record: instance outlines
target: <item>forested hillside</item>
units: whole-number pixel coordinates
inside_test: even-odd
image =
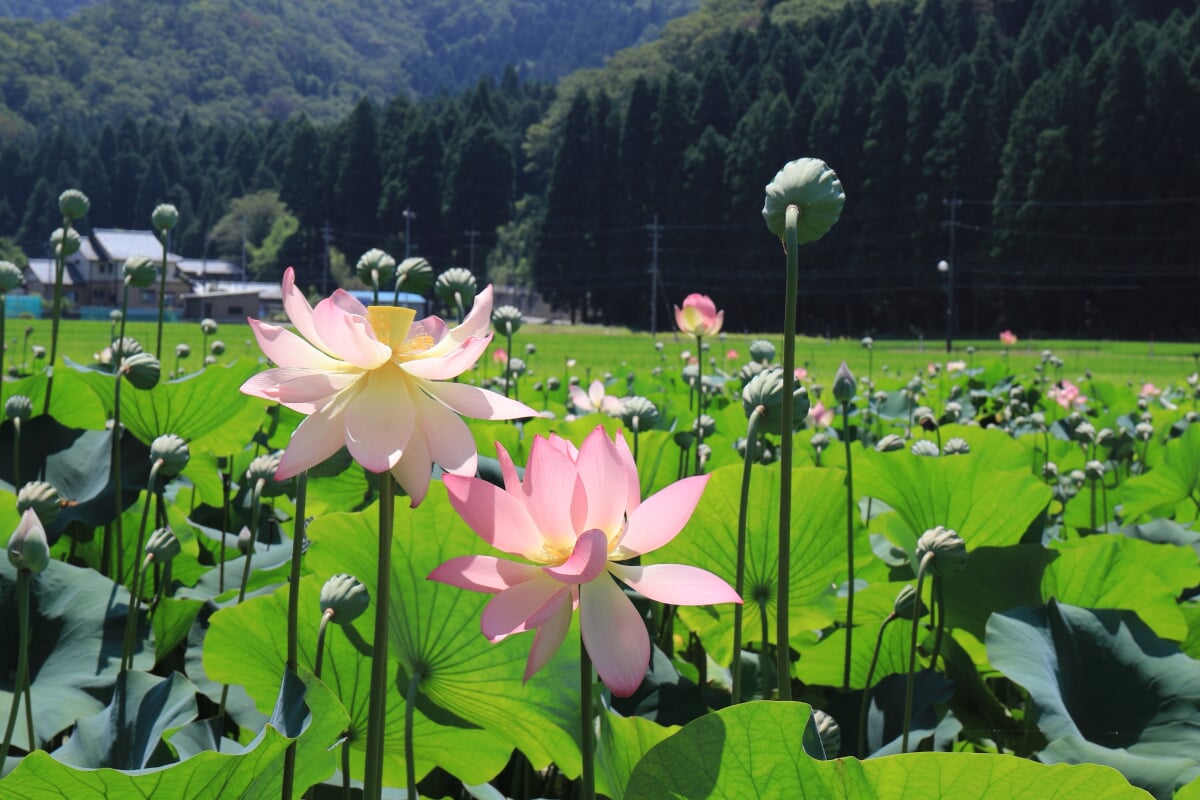
[[[0,139],[30,134],[53,123],[81,130],[99,123],[151,116],[174,124],[187,112],[196,121],[230,123],[246,120],[286,120],[301,111],[322,122],[341,118],[365,95],[380,103],[400,93],[412,96],[462,90],[484,76],[498,77],[507,64],[514,65],[523,77],[549,81],[584,66],[598,66],[609,53],[652,39],[666,21],[694,8],[699,0],[588,0],[358,0],[189,0],[167,3],[138,0],[101,0],[60,22],[0,18]],[[32,4],[10,0],[12,17],[33,16],[38,9],[69,8],[61,3]]]
[[[0,18],[43,20],[50,19],[64,19],[81,7],[92,4],[98,0],[0,0]]]
[[[255,265],[272,278],[284,263],[296,264],[304,284],[322,286],[327,236],[334,267],[373,246],[424,254],[438,270],[459,264],[491,279],[527,281],[582,319],[645,325],[650,313],[651,222],[659,220],[658,263],[668,301],[704,290],[727,309],[726,328],[760,330],[778,324],[782,254],[760,219],[764,185],[787,160],[806,154],[824,158],[840,173],[848,198],[842,219],[824,240],[803,250],[800,327],[810,333],[938,335],[944,330],[945,278],[934,266],[944,257],[953,265],[960,332],[1171,337],[1197,334],[1192,301],[1200,287],[1200,154],[1194,130],[1200,115],[1200,12],[1192,2],[1137,4],[1106,0],[852,2],[832,13],[797,19],[796,5],[712,1],[700,13],[669,24],[660,43],[619,55],[609,69],[573,77],[556,88],[509,73],[459,95],[361,104],[334,126],[294,116],[286,122],[215,127],[188,116],[176,125],[141,116],[88,134],[47,134],[36,147],[11,146],[0,152],[0,173],[14,178],[0,189],[0,233],[15,232],[32,253],[55,224],[54,197],[65,186],[78,185],[93,197],[92,225],[142,226],[156,202],[175,201],[184,212],[178,242],[183,253],[231,254],[231,200],[258,203],[265,216],[250,244],[263,245],[271,229],[271,197],[281,199],[299,229]]]

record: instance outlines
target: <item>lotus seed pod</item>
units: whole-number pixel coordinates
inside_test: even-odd
[[[827,448],[831,441],[829,435],[823,432],[817,432],[811,437],[810,442],[812,446],[818,453]]]
[[[652,429],[659,416],[658,409],[651,400],[641,396],[631,396],[622,400],[618,415],[631,430],[638,432]]]
[[[285,493],[289,485],[289,481],[280,481],[275,478],[282,456],[282,451],[277,451],[260,455],[252,460],[246,472],[247,479],[253,487],[260,479],[264,482],[261,494],[265,497],[276,497]]]
[[[438,296],[448,307],[455,308],[460,304],[464,309],[470,306],[477,292],[477,283],[475,277],[469,270],[459,267],[452,267],[439,275],[435,284],[435,290]]]
[[[534,356],[537,352],[537,346],[531,342],[526,344],[525,349],[527,356]]]
[[[214,335],[218,330],[218,323],[214,320],[210,318],[205,318],[200,323],[202,333],[209,336]]]
[[[0,293],[6,293],[15,289],[21,285],[23,279],[22,270],[13,263],[8,261],[0,260]]]
[[[161,458],[162,463],[159,468],[159,475],[169,479],[178,475],[186,466],[190,458],[190,452],[187,442],[176,434],[166,434],[155,437],[150,448],[150,458],[152,463],[158,462]]]
[[[1039,430],[1045,429],[1045,415],[1041,412],[1035,412],[1029,415],[1029,422]]]
[[[821,710],[813,710],[813,720],[827,759],[835,758],[839,754],[841,743],[841,734],[840,727],[832,716]]]
[[[936,443],[930,440],[924,439],[914,442],[911,448],[912,455],[923,456],[939,456],[939,449]]]
[[[896,434],[887,434],[878,441],[875,446],[876,451],[881,452],[892,452],[900,450],[905,447],[905,440],[900,436]]]
[[[1050,481],[1057,481],[1059,476],[1059,470],[1056,463],[1047,461],[1042,467],[1042,475],[1045,480]]]
[[[1074,428],[1073,434],[1073,438],[1080,442],[1089,443],[1095,440],[1096,431],[1093,425],[1088,422],[1082,422]]]
[[[123,359],[136,354],[143,352],[143,348],[136,339],[127,336],[114,340],[110,348],[110,353],[109,362],[115,364],[120,364]]]
[[[548,391],[557,391],[561,386],[561,381],[557,376],[552,376],[547,379],[546,384]]]
[[[696,438],[693,432],[688,430],[679,430],[674,433],[673,439],[677,446],[683,449],[690,449]]]
[[[924,604],[918,596],[912,584],[907,584],[902,587],[893,604],[893,614],[898,618],[910,621],[925,615],[927,610]]]
[[[957,402],[952,401],[945,403],[945,415],[953,421],[958,421],[962,414],[963,409],[961,404]]]
[[[122,362],[121,371],[133,386],[142,390],[154,389],[161,377],[161,365],[159,361],[153,354],[142,352],[125,358]]]
[[[518,376],[518,377],[526,372],[527,368],[526,362],[522,359],[517,357],[511,357],[508,362],[508,369],[512,376]]]
[[[696,450],[701,468],[705,465],[707,461],[711,458],[712,450],[711,446],[705,443],[701,443]]]
[[[970,445],[966,440],[960,437],[953,437],[944,444],[943,453],[946,455],[964,455],[970,453]]]
[[[1081,487],[1086,481],[1086,473],[1082,470],[1076,469],[1071,471],[1068,475],[1069,480],[1077,487]]]
[[[693,424],[693,431],[701,433],[704,438],[708,438],[715,433],[716,423],[714,419],[708,414],[702,414]]]
[[[58,228],[50,235],[50,241],[52,252],[56,257],[60,256],[65,257],[75,254],[79,251],[81,244],[80,235],[73,229],[68,229]]]
[[[178,343],[175,348],[175,354],[177,359],[186,359],[190,354],[190,348],[188,344],[184,343]]]
[[[571,375],[568,379],[568,386],[581,386],[581,379],[576,375]]]
[[[177,537],[169,527],[157,528],[152,532],[145,546],[145,553],[153,558],[156,563],[164,563],[169,561],[181,552],[181,546]]]
[[[171,204],[160,204],[154,208],[151,218],[153,228],[157,231],[167,231],[173,228],[178,224],[179,218],[179,213],[176,207]]]
[[[25,420],[30,418],[32,414],[32,402],[30,398],[24,395],[11,395],[5,402],[4,408],[6,417],[13,419],[18,419]]]
[[[210,343],[210,351],[213,356],[219,356],[224,354],[226,349],[225,343],[221,340],[215,340]]]
[[[35,574],[40,573],[48,566],[50,559],[50,551],[43,524],[34,508],[26,508],[23,512],[18,526],[10,538],[7,548],[8,559],[14,568],[28,571]]]
[[[90,201],[84,193],[76,189],[68,189],[61,193],[59,199],[59,208],[64,218],[71,220],[78,220],[85,216],[90,208]]]
[[[664,350],[664,343],[661,341],[656,341],[654,344],[655,349],[660,353]]]
[[[934,574],[945,575],[952,571],[961,570],[965,565],[968,555],[965,542],[957,533],[942,526],[938,526],[923,533],[917,542],[916,557],[919,564],[929,552],[933,554],[931,568]]]
[[[838,221],[844,205],[845,194],[836,173],[823,161],[813,158],[802,158],[787,163],[766,187],[766,197],[762,214],[770,231],[781,238],[785,237],[786,211],[789,206],[796,206],[799,211],[797,223],[797,243],[804,244],[820,239]]]
[[[835,399],[841,406],[849,405],[854,399],[856,388],[856,381],[847,364],[843,361],[836,372],[832,390]]]
[[[121,321],[124,316],[123,312],[119,309],[114,309],[109,312],[110,321],[116,323]]]
[[[396,274],[396,263],[394,258],[382,250],[375,248],[364,253],[359,259],[356,265],[356,271],[359,279],[369,286],[379,287],[392,285]]]
[[[434,284],[434,275],[433,268],[426,259],[419,257],[412,257],[403,260],[396,270],[396,285],[400,290],[424,296]]]
[[[1085,465],[1085,474],[1089,479],[1098,480],[1103,479],[1106,471],[1105,465],[1101,462],[1097,460],[1090,460]]]
[[[492,316],[492,322],[498,334],[510,336],[516,334],[523,324],[523,315],[519,309],[511,305],[502,305],[494,310]]]
[[[31,349],[32,355],[35,360],[42,360],[46,358],[46,350],[44,346],[38,345],[34,345]]]
[[[748,384],[753,378],[763,372],[766,368],[763,363],[756,361],[751,361],[742,366],[739,375],[744,385]]]
[[[333,612],[331,619],[338,624],[347,625],[366,611],[370,602],[370,596],[367,587],[356,578],[346,574],[337,574],[328,579],[322,587],[320,594],[320,606],[323,614],[329,611]]]
[[[934,430],[938,427],[936,418],[931,408],[927,406],[919,406],[913,412],[913,420],[923,428],[930,430]]]
[[[776,356],[776,347],[772,342],[762,339],[758,339],[751,342],[749,346],[749,352],[751,359],[755,362],[762,364],[768,364],[774,360]]]
[[[144,256],[133,255],[127,258],[122,266],[125,283],[132,287],[141,289],[153,286],[157,278],[157,265],[150,259]]]
[[[60,513],[62,506],[61,498],[57,489],[49,483],[42,481],[32,481],[22,486],[17,495],[17,511],[23,513],[27,510],[33,510],[42,524],[52,524]]]
[[[742,392],[743,407],[748,419],[757,407],[762,407],[759,418],[759,430],[766,433],[781,434],[782,422],[781,416],[783,395],[783,371],[778,368],[762,370],[747,383]]]
[[[685,384],[690,387],[695,388],[700,373],[697,366],[693,364],[684,367],[681,371],[681,376]]]

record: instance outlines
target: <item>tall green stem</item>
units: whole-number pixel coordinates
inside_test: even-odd
[[[846,497],[847,529],[846,536],[848,577],[847,588],[846,636],[845,643],[843,681],[843,692],[849,692],[852,656],[853,614],[854,610],[855,590],[854,526],[855,508],[853,488],[852,451],[849,433],[849,403],[842,403],[842,437],[844,442],[846,466]]]
[[[293,543],[289,575],[289,594],[288,601],[286,666],[288,671],[296,673],[298,669],[298,629],[300,566],[303,552],[307,479],[307,472],[303,471],[297,477],[293,539]],[[293,797],[296,750],[294,741],[286,749],[282,782],[282,800],[289,800]]]
[[[115,507],[114,523],[118,557],[117,570],[117,583],[123,583],[124,573],[124,547],[122,513],[123,509],[122,494],[121,444],[122,432],[120,409],[121,367],[125,354],[124,350],[125,326],[128,296],[128,282],[123,287],[119,343],[120,359],[116,350],[110,350],[112,358],[118,360],[114,366],[116,379],[114,390],[114,401],[113,424],[111,444],[111,466],[114,485]],[[49,384],[47,390],[47,402],[49,398]]]
[[[754,455],[757,448],[758,428],[764,408],[760,404],[751,413],[748,421],[744,462],[739,507],[735,577],[735,590],[739,597],[744,597],[745,554],[747,533],[748,500]],[[735,705],[741,702],[741,669],[742,627],[744,608],[742,602],[734,605],[734,637],[732,671],[731,704]]]
[[[511,322],[506,322],[506,351],[504,381],[504,395],[507,399],[510,395],[511,368],[512,350],[512,327]]]
[[[165,299],[166,279],[168,267],[168,233],[165,229],[161,232],[162,252],[162,257],[160,273],[160,284],[158,296],[158,312],[155,356],[161,363],[162,355],[163,328],[165,309]]]
[[[414,728],[415,706],[418,697],[420,682],[422,675],[419,670],[414,670],[410,679],[406,697],[404,741],[407,788],[407,798],[418,799],[415,766],[414,741]]]
[[[5,374],[4,369],[4,365],[6,346],[5,332],[6,310],[6,294],[0,292],[0,402],[3,402],[3,381]],[[20,486],[20,484],[14,481],[14,485]]]
[[[914,614],[911,633],[908,672],[905,695],[905,705],[903,721],[902,746],[901,753],[907,753],[911,723],[916,664],[917,644],[917,638],[920,621],[920,614]],[[922,596],[923,582],[928,566],[934,558],[934,554],[931,550],[923,556],[918,569],[916,595],[918,605]]]
[[[10,747],[24,687],[28,677],[29,586],[31,575],[28,570],[22,569],[17,571],[17,582],[16,589],[18,601],[19,633],[17,672],[12,695],[12,703],[0,753],[0,767],[2,767]],[[36,746],[31,734],[27,747],[30,751]]]
[[[777,584],[777,650],[776,654],[780,700],[791,700],[789,631],[790,557],[790,529],[792,497],[793,427],[795,371],[796,304],[798,289],[798,240],[797,227],[800,211],[796,205],[788,205],[785,214],[785,243],[787,263],[784,318],[783,390],[781,414],[781,472],[778,545],[779,558]]]
[[[365,800],[382,800],[382,767],[387,695],[390,685],[387,666],[391,570],[391,557],[394,511],[394,480],[388,471],[379,476],[379,531],[373,648],[363,796]]]
[[[888,624],[897,618],[895,613],[891,613],[884,621],[880,627],[875,644],[863,691],[863,695],[860,707],[858,730],[858,752],[861,758],[865,758],[868,754],[866,750],[867,726],[870,701],[870,691],[885,631]]]
[[[146,498],[144,502],[137,540],[133,572],[129,589],[130,597],[126,622],[121,670],[125,671],[133,667],[133,650],[136,639],[136,630],[142,596],[142,584],[141,577],[144,566],[140,556],[144,545],[145,530],[152,498],[155,491],[158,473],[163,464],[161,457],[153,463],[149,475]]]
[[[56,254],[55,273],[55,282],[53,295],[52,316],[51,345],[47,375],[47,382],[42,414],[48,414],[50,406],[53,383],[53,374],[56,361],[58,337],[61,316],[63,295],[63,283],[66,257],[65,252],[67,237],[71,229],[70,218],[64,216],[62,227],[63,237]]]
[[[13,417],[14,438],[13,443],[13,486],[20,487],[23,485],[20,479],[20,455],[21,433],[21,417]],[[2,343],[0,343],[0,352],[2,352]]]
[[[581,800],[596,800],[594,761],[594,752],[595,748],[592,703],[593,672],[592,663],[581,634],[580,639],[580,694],[582,769],[582,781]]]
[[[700,446],[703,442],[703,424],[702,419],[704,412],[704,394],[702,378],[703,374],[703,360],[702,339],[701,335],[696,335],[697,357],[696,389],[697,405],[696,443],[693,474],[701,475],[701,463]]]

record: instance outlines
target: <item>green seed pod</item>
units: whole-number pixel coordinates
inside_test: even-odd
[[[783,395],[783,372],[780,368],[764,369],[760,367],[761,371],[750,379],[742,390],[743,408],[747,418],[759,407],[763,409],[759,416],[759,432],[781,434],[782,419],[781,414]]]
[[[176,358],[181,359],[186,359],[190,354],[190,348],[188,344],[184,343],[180,343],[176,345],[175,350]]]
[[[11,395],[5,402],[4,410],[6,417],[13,419],[19,419],[24,420],[30,418],[32,414],[32,402],[30,398],[24,395]]]
[[[477,283],[475,277],[469,270],[459,267],[452,267],[439,275],[435,284],[435,291],[438,296],[447,306],[455,309],[460,302],[464,309],[470,306],[477,292]]]
[[[143,348],[136,339],[127,336],[113,340],[110,350],[109,362],[113,364],[120,364],[122,360],[130,356],[143,352]]]
[[[127,258],[123,265],[123,272],[125,283],[134,288],[147,288],[154,285],[157,278],[157,265],[150,259],[144,256],[133,255]]]
[[[68,189],[61,193],[59,199],[59,205],[60,211],[65,219],[76,220],[86,216],[90,209],[90,201],[84,193],[76,189]]]
[[[52,524],[61,511],[62,503],[58,490],[52,485],[43,481],[33,481],[22,486],[17,495],[17,511],[23,513],[27,510],[33,510],[42,524]]]
[[[905,447],[905,442],[902,437],[896,434],[887,434],[876,443],[875,448],[879,452],[892,452],[900,450]]]
[[[44,346],[38,345],[34,345],[31,349],[32,355],[35,360],[44,360],[47,354]]]
[[[819,453],[828,447],[831,441],[829,435],[823,432],[818,432],[813,434],[810,440],[811,446]]]
[[[1052,481],[1057,481],[1059,476],[1059,469],[1056,463],[1047,461],[1042,467],[1042,475],[1045,480]]]
[[[918,456],[938,456],[940,452],[936,443],[930,440],[923,439],[914,442],[911,448],[912,454]]]
[[[151,218],[153,228],[157,231],[166,231],[175,227],[179,220],[179,213],[176,207],[170,204],[160,204],[154,208]]]
[[[210,318],[205,318],[200,323],[202,333],[210,336],[215,334],[218,330],[218,323]]]
[[[190,458],[188,443],[176,434],[164,434],[155,438],[150,447],[150,458],[152,463],[162,460],[162,464],[159,468],[159,475],[169,479],[178,475],[186,466]]]
[[[492,321],[497,333],[501,335],[515,335],[521,327],[523,322],[523,315],[519,309],[511,305],[503,305],[493,310]]]
[[[953,437],[946,442],[943,448],[944,455],[964,455],[970,453],[970,445],[966,440],[960,437]]]
[[[714,419],[709,414],[702,414],[698,419],[694,421],[692,429],[695,432],[700,432],[704,438],[710,437],[715,433],[716,423]]]
[[[846,198],[841,183],[836,174],[825,162],[814,158],[802,158],[787,163],[766,187],[766,198],[762,213],[769,230],[782,239],[785,237],[786,209],[794,204],[800,212],[797,222],[797,240],[800,245],[821,239],[839,219]]]
[[[925,615],[927,610],[924,604],[918,596],[913,585],[907,583],[900,591],[894,602],[893,609],[893,614],[898,618],[910,621]]]
[[[848,405],[853,401],[856,390],[856,379],[849,369],[847,364],[843,361],[836,372],[832,390],[835,400],[841,405]]]
[[[320,606],[323,614],[329,611],[333,612],[331,619],[338,624],[347,625],[366,611],[370,602],[370,596],[366,586],[354,577],[346,574],[337,574],[328,579],[322,587],[320,594]]]
[[[26,508],[23,512],[18,526],[10,538],[7,548],[8,558],[13,567],[19,570],[27,570],[35,574],[43,572],[50,562],[50,551],[43,524],[33,508]]]
[[[225,343],[221,340],[215,340],[209,344],[210,353],[214,356],[220,356],[224,354],[226,349]]]
[[[396,284],[400,291],[409,292],[420,295],[425,295],[433,285],[434,279],[433,269],[427,260],[420,257],[412,257],[403,260],[399,265],[396,271]]]
[[[56,257],[60,255],[64,257],[72,255],[79,251],[81,244],[80,235],[73,229],[68,229],[58,228],[50,235],[50,241],[52,252]]]
[[[647,398],[640,396],[631,396],[623,399],[618,414],[625,425],[635,432],[640,432],[653,428],[659,416],[659,412],[654,403]]]
[[[508,369],[512,376],[517,377],[524,374],[527,370],[527,365],[525,361],[518,357],[511,357],[508,362]]]
[[[169,527],[162,527],[152,532],[145,546],[145,553],[153,558],[156,563],[164,563],[169,561],[181,552],[181,546],[179,540]]]
[[[391,286],[395,278],[396,272],[396,260],[390,255],[376,247],[364,253],[359,259],[356,265],[356,272],[360,280],[367,285],[376,287]]]
[[[866,336],[862,338],[860,343],[863,348],[869,350],[873,349],[874,342],[873,338],[869,336]]]
[[[1084,468],[1085,474],[1089,479],[1096,480],[1100,480],[1104,477],[1106,470],[1105,464],[1097,460],[1091,460],[1086,463]]]
[[[261,480],[265,482],[262,494],[269,497],[282,495],[286,489],[286,483],[276,481],[275,476],[280,464],[282,452],[273,452],[260,455],[251,461],[246,473],[246,477],[250,484],[254,484]]]
[[[927,554],[932,553],[933,557],[930,567],[935,574],[944,575],[952,571],[961,570],[965,565],[968,555],[965,542],[957,533],[942,526],[938,526],[923,533],[917,542],[916,557],[919,564]]]
[[[548,378],[547,377],[546,386],[549,391],[556,391],[560,389],[561,385],[561,381],[557,376],[552,376]]]
[[[6,293],[15,289],[20,286],[23,280],[23,275],[21,269],[11,262],[0,260],[0,293]]]
[[[161,376],[161,365],[159,361],[153,354],[142,352],[125,358],[122,362],[121,371],[135,388],[143,390],[153,389],[159,381]]]

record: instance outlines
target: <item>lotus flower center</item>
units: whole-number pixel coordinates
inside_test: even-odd
[[[367,319],[378,341],[389,346],[396,361],[407,361],[418,357],[435,344],[433,337],[426,333],[421,326],[414,327],[415,313],[414,309],[388,306],[369,306],[367,310]]]

